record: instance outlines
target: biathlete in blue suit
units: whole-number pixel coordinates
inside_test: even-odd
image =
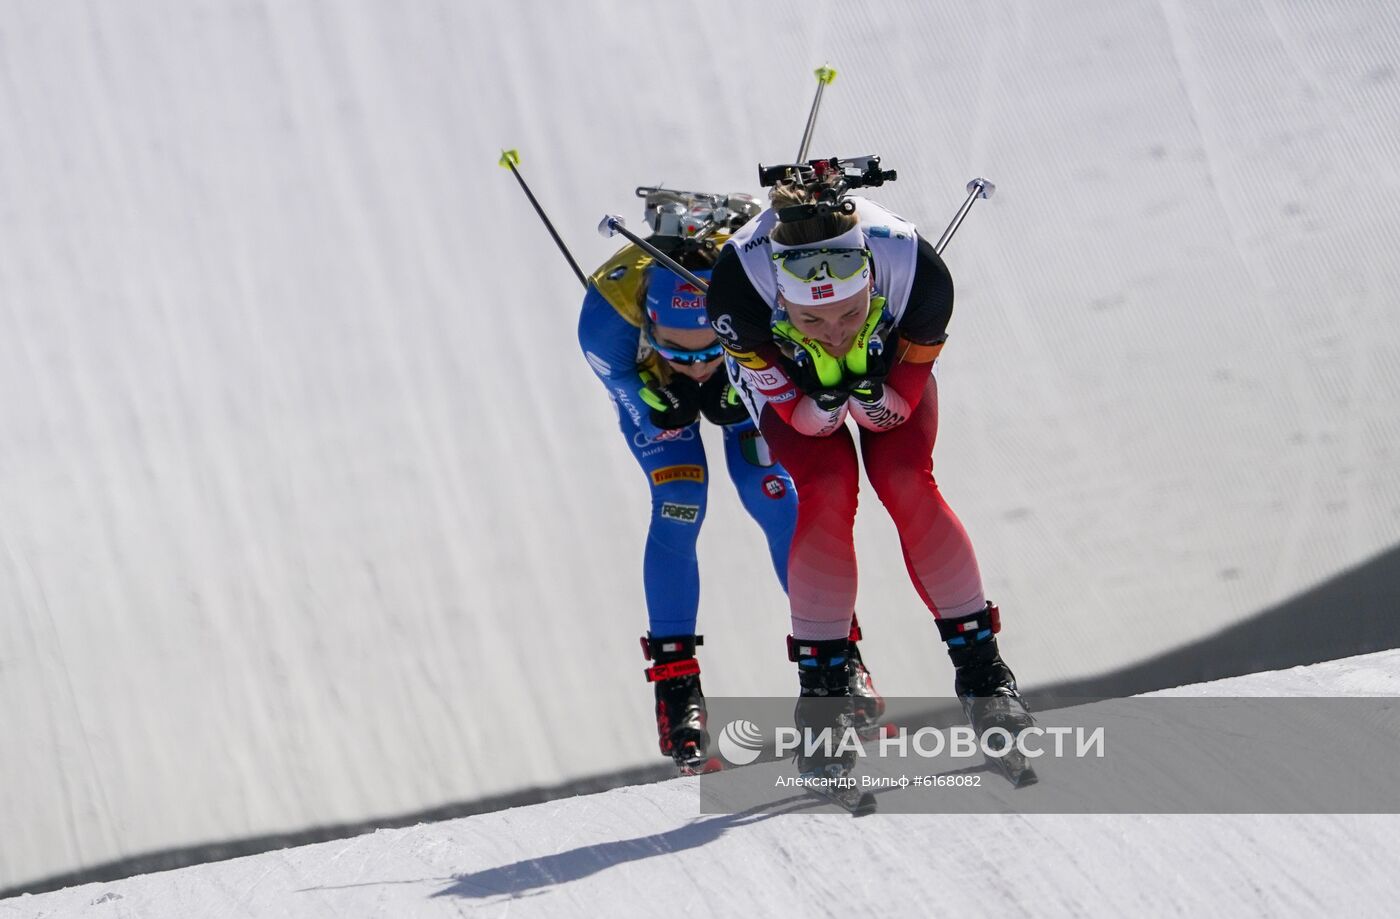
[[[704,641],[695,633],[700,587],[696,543],[705,515],[710,471],[700,433],[701,417],[722,429],[726,467],[745,509],[763,531],[777,578],[786,591],[789,550],[796,522],[797,498],[789,473],[774,462],[744,403],[737,398],[723,364],[724,352],[707,319],[704,291],[658,264],[641,248],[629,243],[592,274],[583,303],[577,331],[584,356],[606,388],[617,410],[620,433],[644,473],[651,495],[651,516],[642,567],[649,629],[642,641],[643,652],[654,664],[644,672],[654,687],[659,746],[684,771],[695,771],[705,765],[709,740],[696,646]],[[646,189],[646,217],[653,233],[648,241],[704,280],[729,234],[762,209],[756,200],[746,195],[717,195]],[[882,703],[863,667],[852,678],[852,689],[872,707]]]

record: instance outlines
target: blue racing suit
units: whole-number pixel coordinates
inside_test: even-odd
[[[578,328],[579,341],[589,365],[604,384],[618,413],[620,431],[645,475],[651,494],[651,520],[644,554],[643,573],[650,632],[654,636],[690,635],[695,633],[699,594],[699,577],[696,543],[706,509],[709,470],[700,433],[700,420],[683,429],[663,430],[651,423],[648,406],[640,397],[643,370],[668,378],[671,371],[643,342],[638,283],[648,259],[629,246],[596,272],[584,298]],[[797,497],[789,474],[771,459],[767,446],[751,418],[722,427],[726,465],[744,508],[763,530],[777,577],[786,591],[788,554],[796,521]]]

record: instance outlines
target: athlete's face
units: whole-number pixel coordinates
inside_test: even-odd
[[[664,347],[687,351],[699,351],[712,347],[718,342],[713,330],[709,328],[683,328],[657,325],[653,327],[652,334],[658,344]],[[672,370],[702,383],[709,379],[721,365],[722,353],[705,362],[682,363],[673,361],[667,361]]]
[[[869,312],[871,299],[869,285],[858,293],[840,300],[818,306],[810,306],[793,304],[784,298],[779,298],[788,313],[789,320],[797,331],[819,342],[833,355],[839,357],[844,355],[852,348],[856,337]]]

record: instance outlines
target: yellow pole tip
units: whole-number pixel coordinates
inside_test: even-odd
[[[820,83],[824,85],[830,84],[837,75],[837,70],[824,66],[814,71]]]
[[[520,161],[518,151],[514,149],[504,150],[498,163],[502,168],[508,168],[513,165],[518,165]]]

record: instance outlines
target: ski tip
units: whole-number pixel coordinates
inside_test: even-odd
[[[886,722],[885,723],[871,724],[864,727],[857,728],[857,736],[863,741],[868,742],[885,738],[896,737],[899,731],[898,726],[892,723]]]
[[[520,163],[520,158],[517,150],[513,149],[504,150],[503,148],[498,165],[504,168],[512,168]]]
[[[829,66],[823,66],[813,71],[821,85],[828,85],[836,78],[837,71]]]
[[[877,811],[877,801],[873,792],[850,789],[828,789],[819,787],[808,789],[808,795],[816,801],[834,806],[856,817],[866,816]]]
[[[724,762],[717,756],[707,756],[694,741],[688,741],[684,745],[680,753],[675,759],[681,775],[690,776],[713,773],[723,770]]]
[[[1033,767],[1023,760],[1018,763],[1009,762],[1002,760],[994,764],[994,768],[1002,774],[1010,783],[1013,787],[1018,789],[1028,787],[1039,782],[1038,776]]]
[[[1039,780],[1037,775],[1033,769],[1027,768],[1024,772],[1020,773],[1013,781],[1014,787],[1019,789],[1031,786],[1037,784]]]

